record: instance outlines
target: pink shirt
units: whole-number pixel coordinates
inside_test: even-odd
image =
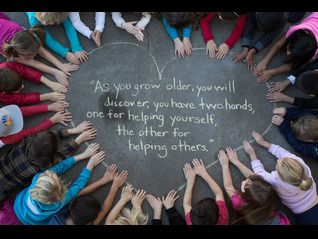
[[[244,206],[245,202],[242,198],[240,194],[236,192],[235,192],[230,199],[231,199],[232,205],[235,211],[240,211],[243,206]],[[272,212],[279,218],[280,225],[290,225],[290,222],[288,218],[282,213],[276,211]]]
[[[307,191],[303,191],[298,187],[287,183],[280,179],[280,178],[276,170],[269,173],[265,170],[263,164],[258,160],[252,160],[251,163],[253,171],[258,175],[263,176],[264,180],[270,183],[273,187],[278,195],[281,199],[282,203],[287,206],[290,210],[296,214],[302,213],[315,201],[317,197],[316,184],[312,176],[310,168],[305,164],[303,160],[295,155],[275,144],[271,144],[271,145],[268,151],[272,154],[278,159],[286,157],[295,159],[296,160],[303,165],[308,175],[313,181],[312,187]]]
[[[286,38],[296,31],[302,29],[306,29],[311,31],[315,37],[317,43],[318,45],[318,12],[314,12],[311,14],[300,23],[300,24],[293,26],[290,27],[286,34]],[[316,57],[318,53],[318,49],[317,48],[315,55]]]
[[[217,223],[214,225],[228,225],[229,222],[229,218],[228,211],[227,207],[224,201],[216,201],[216,203],[219,209],[219,215]],[[185,218],[187,225],[192,225],[192,222],[190,216],[190,212],[192,211],[189,211],[185,216]]]
[[[8,20],[4,19],[0,19],[0,30],[1,28],[0,35],[0,52],[2,55],[3,51],[3,44],[6,42],[10,42],[14,35],[18,32],[23,30],[23,29],[18,23]]]

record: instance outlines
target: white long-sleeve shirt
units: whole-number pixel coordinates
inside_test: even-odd
[[[88,38],[91,39],[91,36],[93,31],[86,25],[81,21],[79,12],[70,12],[69,17],[76,30]],[[106,16],[105,12],[96,12],[95,15],[95,31],[103,32],[105,25],[105,16]]]
[[[283,204],[287,206],[290,210],[297,214],[303,213],[309,206],[313,204],[317,197],[316,184],[312,176],[310,168],[308,167],[302,159],[293,154],[279,146],[272,143],[268,151],[278,159],[286,157],[294,159],[298,161],[304,168],[307,174],[313,181],[313,183],[310,189],[306,191],[302,190],[298,187],[285,182],[280,178],[277,171],[273,171],[270,173],[265,170],[263,164],[258,160],[252,160],[251,163],[254,173],[263,177],[265,181],[269,182],[273,187],[278,195],[281,199]]]
[[[144,30],[146,26],[147,26],[151,19],[151,14],[147,12],[143,12],[142,14],[142,18],[136,23],[136,26],[142,30]],[[122,16],[121,12],[112,12],[112,18],[116,26],[122,29],[122,25],[125,21],[123,17]]]

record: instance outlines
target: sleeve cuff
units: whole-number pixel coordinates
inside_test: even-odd
[[[294,75],[289,75],[287,78],[291,83],[293,86],[295,84],[296,78]]]

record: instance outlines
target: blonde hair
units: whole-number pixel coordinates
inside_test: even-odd
[[[59,201],[63,199],[67,190],[67,188],[62,181],[57,175],[54,171],[46,170],[45,172],[40,175],[34,188],[30,190],[30,194],[33,199],[38,201],[44,204],[50,204]]]
[[[127,208],[123,208],[120,213],[120,214],[117,218],[113,223],[113,225],[146,225],[148,220],[148,215],[145,215],[142,211],[141,209],[137,209],[133,208],[131,210]]]
[[[307,174],[303,165],[296,160],[291,158],[282,158],[280,168],[279,166],[277,170],[280,177],[283,181],[292,185],[299,187],[301,190],[306,191],[310,189],[312,185],[313,181]]]
[[[10,42],[6,43],[3,44],[3,52],[6,57],[19,57],[19,55],[34,55],[38,54],[40,48],[43,44],[45,35],[45,33],[42,29],[38,28],[32,28],[30,29],[21,31],[16,33],[13,37]]]
[[[310,115],[309,116],[305,116],[301,117],[295,122],[291,123],[291,127],[297,138],[303,141],[308,142],[317,142],[318,140],[318,119],[316,116]]]
[[[36,15],[39,21],[41,22],[45,22],[45,24],[49,25],[56,24],[60,24],[64,22],[67,18],[69,14],[69,12],[38,12],[41,13]]]

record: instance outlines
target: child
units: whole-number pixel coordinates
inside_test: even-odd
[[[48,79],[39,72],[31,68],[15,62],[4,62],[0,64],[0,102],[6,104],[16,104],[20,106],[31,104],[36,104],[46,100],[56,101],[59,100],[65,100],[65,93],[67,92],[67,88],[61,84],[56,82],[53,82]],[[42,83],[46,85],[56,92],[47,93],[43,94],[37,93],[20,93],[24,88],[23,80],[25,79],[37,84]]]
[[[253,225],[289,225],[290,223],[287,217],[282,213],[277,211],[278,199],[273,187],[260,176],[255,175],[252,171],[239,161],[236,151],[230,147],[226,147],[226,154],[224,150],[218,151],[218,158],[222,168],[224,187],[232,203],[234,210],[238,212],[241,216],[236,222],[244,221],[248,224]],[[241,188],[241,193],[234,188],[229,168],[229,161],[231,161],[240,171],[246,178],[246,180],[242,181]]]
[[[270,173],[266,172],[262,164],[256,155],[254,148],[246,141],[243,142],[244,150],[250,156],[252,168],[255,174],[262,176],[264,180],[270,183],[274,188],[276,192],[281,199],[283,204],[285,205],[294,213],[299,224],[314,225],[318,225],[318,198],[316,188],[316,184],[312,176],[310,168],[305,163],[302,159],[284,149],[277,145],[268,142],[257,132],[253,131],[252,134],[257,144],[265,148],[277,158],[276,170]]]
[[[192,51],[192,46],[190,41],[191,33],[193,25],[195,25],[197,20],[196,14],[193,12],[163,12],[162,15],[162,20],[165,28],[171,40],[174,41],[175,49],[175,55],[178,57],[183,57],[187,55],[191,55]],[[182,35],[183,39],[181,40],[177,31],[178,29],[182,30]]]
[[[171,225],[186,225],[186,223],[184,219],[176,209],[174,205],[176,200],[180,197],[177,195],[177,191],[173,190],[171,190],[167,195],[166,197],[161,199],[150,194],[147,195],[147,200],[150,205],[154,211],[154,217],[153,215],[152,225],[162,225],[161,214],[162,209],[162,205],[164,205],[166,210],[165,210],[168,217],[169,223]]]
[[[141,17],[139,21],[126,22],[122,16],[122,13],[120,12],[112,12],[112,18],[114,22],[117,27],[123,29],[129,33],[135,36],[137,40],[142,42],[144,38],[144,34],[141,32],[144,31],[146,26],[147,26],[151,19],[151,15],[150,12],[143,12],[137,13],[136,11],[136,14],[141,15]]]
[[[242,38],[242,52],[236,53],[232,60],[235,63],[239,61],[245,61],[247,68],[251,70],[253,67],[254,56],[273,42],[273,41],[282,31],[285,25],[286,21],[286,16],[284,12],[252,12],[247,14],[247,22],[245,26]],[[252,39],[255,32],[257,28],[262,31],[262,35],[251,45]]]
[[[298,77],[297,76],[297,80],[295,83],[297,87],[305,93],[314,97],[308,98],[292,97],[280,92],[282,90],[276,89],[277,85],[275,85],[267,95],[267,99],[268,99],[272,102],[285,102],[301,108],[318,108],[318,99],[316,95],[318,95],[318,71],[316,70],[311,70],[303,73]],[[317,65],[318,61],[315,60],[315,61]],[[283,83],[284,81],[280,82]],[[284,90],[284,88],[281,89]]]
[[[5,106],[0,109],[0,148],[6,145],[12,144],[16,143],[20,141],[25,137],[29,136],[41,131],[48,129],[54,125],[54,124],[59,123],[66,125],[65,122],[70,121],[72,117],[70,113],[62,113],[64,110],[64,108],[69,106],[69,104],[65,102],[56,102],[49,105],[45,105],[27,106],[19,108],[18,106],[14,105]],[[45,119],[43,122],[36,126],[28,129],[23,129],[23,124],[24,120],[23,117],[27,117],[33,115],[47,112],[52,111],[58,112],[49,119]]]
[[[225,203],[223,193],[221,189],[218,185],[207,172],[203,164],[202,160],[193,159],[192,163],[193,165],[193,169],[189,163],[186,163],[183,169],[187,182],[186,188],[183,201],[183,206],[187,225],[227,225],[229,221],[228,211]],[[192,207],[192,193],[196,177],[196,175],[201,176],[203,180],[207,183],[212,191],[215,195],[215,199],[211,198],[205,198],[197,203]]]
[[[79,64],[86,61],[88,58],[88,53],[82,49],[75,29],[68,17],[69,13],[67,12],[26,12],[27,18],[28,16],[29,23],[31,27],[43,25],[43,26],[59,24],[63,23],[64,28],[68,39],[71,45],[72,53],[70,49],[65,47],[52,37],[48,30],[45,30],[45,42],[49,48],[62,57],[66,59],[73,64]]]
[[[70,12],[69,17],[72,23],[76,30],[85,36],[89,39],[93,39],[93,40],[98,47],[100,46],[101,36],[103,32],[105,24],[105,16],[106,16],[105,12],[96,12],[95,15],[95,29],[94,31],[90,30],[88,26],[83,23],[80,18],[80,13],[78,12]]]
[[[143,190],[138,190],[134,196],[132,185],[127,185],[129,186],[124,187],[122,191],[121,198],[113,208],[108,215],[105,221],[105,225],[146,225],[148,220],[148,216],[143,213],[141,206],[146,196],[146,192]],[[124,208],[124,207],[130,200],[132,204],[132,209]]]
[[[304,19],[300,24],[296,25],[290,27],[285,36],[283,36],[275,42],[265,57],[259,62],[254,70],[254,75],[258,77],[257,83],[262,83],[268,81],[272,77],[279,74],[286,73],[292,70],[298,70],[305,64],[309,63],[313,58],[317,56],[318,28],[318,12],[314,12]],[[287,57],[284,62],[285,64],[273,69],[266,69],[273,56],[283,47],[286,47],[287,53]]]
[[[7,18],[3,19],[0,15],[0,25],[1,29],[0,36],[0,53],[9,61],[15,61],[35,68],[46,73],[53,75],[59,82],[65,86],[69,85],[67,79],[69,75],[70,77],[70,72],[78,69],[80,67],[77,65],[63,64],[59,60],[46,50],[42,46],[42,40],[45,34],[42,29],[36,28],[25,30],[19,25],[15,22],[11,21]],[[58,69],[53,68],[33,59],[38,54],[46,60],[51,63],[55,65]]]
[[[56,162],[58,162],[74,153],[82,143],[92,139],[96,137],[96,129],[92,128],[91,123],[84,121],[76,127],[71,129],[63,129],[58,132],[58,134],[53,133],[50,129],[25,138],[18,144],[14,145],[4,152],[2,152],[0,159],[0,183],[2,186],[0,189],[0,203],[9,196],[28,185],[31,181],[34,175],[38,172],[46,169]],[[57,145],[58,141],[58,137],[63,138],[76,134],[79,134],[75,140],[70,140],[63,149],[58,151]]]
[[[206,54],[213,58],[221,59],[225,58],[229,50],[234,46],[236,42],[240,37],[243,32],[246,21],[246,14],[238,12],[209,12],[208,15],[201,19],[200,23],[201,27],[202,35],[207,47]],[[236,20],[236,25],[231,34],[229,38],[223,43],[218,46],[216,45],[210,26],[210,21],[217,16],[222,20],[227,20],[229,21]]]
[[[37,173],[34,177],[30,186],[26,188],[18,194],[14,201],[14,212],[19,221],[23,224],[28,225],[43,225],[48,224],[53,215],[57,213],[75,197],[84,187],[90,178],[92,170],[105,159],[105,152],[101,150],[98,154],[99,144],[91,144],[83,153],[66,159],[47,170],[43,172]],[[86,166],[75,181],[68,187],[64,184],[59,176],[71,168],[78,162],[87,158],[90,158]]]
[[[104,175],[102,178],[87,186],[79,193],[77,197],[72,200],[69,206],[67,211],[62,214],[54,216],[49,225],[87,225],[91,224],[94,225],[98,225],[104,218],[110,209],[112,205],[118,190],[126,181],[128,176],[128,172],[123,170],[120,174],[116,173],[117,166],[113,164],[108,166]],[[102,208],[98,200],[88,194],[92,193],[101,187],[109,183],[109,182],[113,182],[109,192],[103,203]]]
[[[310,109],[306,109],[288,108],[281,107],[273,110],[273,114],[272,123],[278,126],[280,132],[294,149],[297,152],[307,157],[318,160],[318,112]]]

